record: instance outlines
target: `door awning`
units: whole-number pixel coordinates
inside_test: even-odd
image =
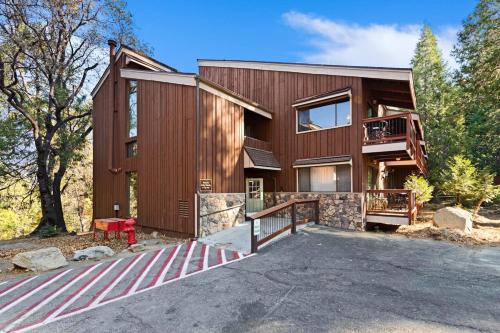
[[[279,163],[275,157],[272,152],[245,146],[244,149],[244,168],[248,168],[268,170],[281,171],[281,167]]]

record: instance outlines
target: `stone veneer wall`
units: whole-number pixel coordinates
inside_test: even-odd
[[[205,194],[200,194],[200,236],[203,237],[215,233],[242,223],[245,219],[245,193],[209,193]]]
[[[362,231],[366,229],[362,214],[363,197],[362,193],[344,192],[277,192],[275,198],[275,202],[273,201],[273,193],[266,192],[264,196],[264,207],[269,208],[275,204],[277,205],[293,199],[301,199],[320,198],[320,224],[346,229]],[[301,215],[311,216],[311,210],[310,205],[299,205],[297,208],[297,218],[301,220]]]

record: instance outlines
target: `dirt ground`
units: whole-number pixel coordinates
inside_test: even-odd
[[[126,236],[123,232],[121,240],[116,240],[114,234],[110,233],[110,241],[103,241],[102,234],[99,233],[94,242],[92,233],[77,235],[66,235],[47,238],[32,237],[20,238],[0,242],[0,280],[19,274],[23,274],[27,273],[25,270],[14,268],[10,261],[17,253],[35,250],[48,247],[56,247],[60,249],[69,262],[71,261],[74,251],[83,249],[89,247],[102,245],[110,247],[116,253],[120,253],[128,247]],[[173,244],[181,242],[182,240],[158,234],[156,238],[160,238],[164,244]],[[154,238],[150,233],[137,232],[136,237],[138,242]]]
[[[467,234],[460,230],[450,229],[441,229],[433,225],[432,219],[434,212],[430,210],[424,210],[419,217],[418,223],[408,226],[401,226],[394,231],[394,233],[404,235],[410,238],[429,238],[437,240],[442,240],[459,243],[469,246],[500,246],[500,209],[497,207],[492,207],[488,208],[482,208],[478,215],[473,218],[473,228],[471,233]]]

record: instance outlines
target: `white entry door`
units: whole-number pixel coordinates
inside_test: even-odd
[[[261,211],[263,208],[263,178],[246,178],[246,209],[247,213],[253,213]]]

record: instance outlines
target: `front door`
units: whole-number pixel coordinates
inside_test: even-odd
[[[253,213],[261,211],[263,208],[263,178],[246,178],[246,209],[247,213]]]

